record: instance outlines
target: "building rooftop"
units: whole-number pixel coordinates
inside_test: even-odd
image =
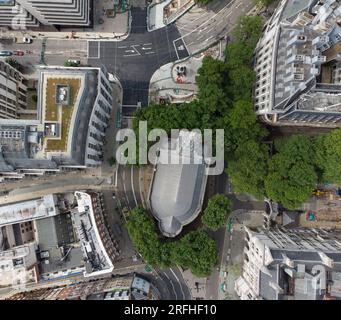
[[[12,224],[32,220],[39,219],[47,217],[54,216],[58,214],[58,208],[56,208],[56,197],[53,195],[46,195],[41,198],[36,199],[32,200],[5,205],[0,206],[0,226]]]
[[[206,168],[202,154],[200,155],[192,153],[187,160],[185,153],[191,151],[190,145],[185,143],[183,147],[180,147],[180,139],[176,139],[169,144],[166,140],[161,147],[158,161],[152,182],[151,189],[150,202],[152,213],[159,222],[159,226],[162,233],[167,236],[173,237],[180,233],[183,226],[191,222],[197,217],[201,210],[202,203],[206,185]],[[167,164],[169,154],[176,156],[184,156],[182,164]]]
[[[73,212],[72,216],[74,221],[78,236],[80,240],[84,257],[86,261],[85,265],[86,269],[84,275],[86,276],[99,275],[109,273],[113,270],[113,265],[104,245],[95,220],[93,209],[91,196],[88,193],[80,192],[75,193],[78,205],[77,211]]]
[[[71,121],[78,94],[80,87],[80,79],[57,79],[52,77],[47,80],[46,95],[45,118],[45,131],[47,142],[46,147],[46,151],[60,151],[67,152],[67,147],[69,135],[69,131],[72,126]],[[64,84],[70,88],[70,105],[67,104],[57,103],[57,87]],[[52,133],[54,134],[48,134],[49,131],[52,125],[60,127]],[[48,128],[46,127],[47,123],[50,124]]]
[[[257,76],[254,93],[256,113],[268,122],[296,122],[333,126],[341,121],[341,56],[339,48],[341,43],[341,3],[335,0],[322,1],[312,0],[282,0],[270,21],[263,36],[257,45],[255,57],[255,68]]]

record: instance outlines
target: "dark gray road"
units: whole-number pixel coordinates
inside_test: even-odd
[[[147,14],[145,8],[131,8],[132,17],[131,32],[128,38],[122,41],[89,41],[88,46],[88,64],[95,66],[105,65],[109,71],[118,77],[123,87],[123,115],[128,115],[136,108],[131,108],[139,103],[143,106],[148,106],[148,95],[149,85],[151,77],[156,70],[163,65],[170,62],[187,57],[188,53],[182,41],[182,40],[173,41],[180,38],[180,35],[175,24],[150,32],[147,31]]]

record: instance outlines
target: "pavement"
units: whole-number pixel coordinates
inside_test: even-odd
[[[208,232],[216,240],[218,251],[218,264],[207,279],[206,284],[206,299],[213,300],[222,299],[226,299],[227,293],[232,297],[234,290],[234,278],[231,279],[232,273],[228,277],[228,273],[223,273],[232,265],[237,265],[242,263],[241,259],[244,246],[244,233],[240,226],[245,225],[258,225],[263,223],[263,213],[265,209],[265,202],[257,200],[247,195],[235,195],[233,192],[227,176],[224,172],[221,176],[209,177],[206,197],[208,198],[217,193],[224,194],[232,201],[233,205],[232,211],[229,217],[236,218],[231,231],[228,226],[220,229],[214,232]],[[226,293],[222,291],[221,287],[224,283],[226,287],[232,290]]]

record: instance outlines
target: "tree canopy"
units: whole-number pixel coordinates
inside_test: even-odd
[[[308,137],[301,135],[297,135],[277,142],[276,147],[278,153],[273,156],[269,162],[269,173],[265,180],[265,187],[267,195],[272,199],[279,202],[285,207],[289,209],[297,209],[302,203],[308,199],[316,185],[318,179],[314,164],[314,154],[312,140]]]
[[[130,237],[134,245],[145,261],[155,267],[163,268],[172,266],[176,264],[185,268],[190,268],[193,274],[200,276],[206,276],[210,274],[211,270],[217,262],[217,249],[215,245],[215,241],[205,232],[200,230],[196,231],[192,231],[178,241],[167,241],[158,235],[154,220],[145,209],[139,207],[130,212],[126,226]]]
[[[319,169],[319,173],[321,182],[328,183],[332,183],[341,184],[341,129],[337,129],[326,135],[321,135],[316,138],[315,143],[315,150],[316,164]]]
[[[252,140],[250,140],[239,146],[233,156],[228,163],[227,172],[235,193],[248,193],[260,199],[264,198],[265,194],[264,180],[267,175],[269,154],[266,145],[260,144]]]
[[[218,261],[217,247],[215,242],[205,231],[199,230],[197,231],[193,231],[184,236],[178,243],[173,251],[173,255],[175,262],[185,268],[190,268],[193,274],[200,277],[204,277],[210,275],[212,267],[216,265]]]
[[[227,197],[221,194],[216,194],[208,201],[208,205],[203,214],[202,219],[203,224],[212,230],[216,230],[224,226],[226,223],[227,218],[231,211],[231,206],[232,208],[231,202]]]
[[[156,228],[154,221],[143,208],[136,208],[130,212],[128,220],[126,226],[130,237],[135,247],[142,256],[144,260],[152,265],[162,267],[166,267],[171,264],[170,259],[171,252],[165,248],[163,244],[160,240],[157,233]]]

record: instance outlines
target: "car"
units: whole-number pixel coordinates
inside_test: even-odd
[[[12,56],[13,54],[13,52],[12,51],[2,50],[4,51],[0,51],[0,56]]]
[[[14,53],[13,54],[17,56],[23,56],[25,53],[23,51],[17,50],[12,52]]]
[[[72,59],[68,59],[67,62],[75,65],[80,65],[81,61],[80,63],[80,60]]]
[[[23,40],[23,42],[29,44],[33,42],[33,39],[29,37],[24,37]]]

